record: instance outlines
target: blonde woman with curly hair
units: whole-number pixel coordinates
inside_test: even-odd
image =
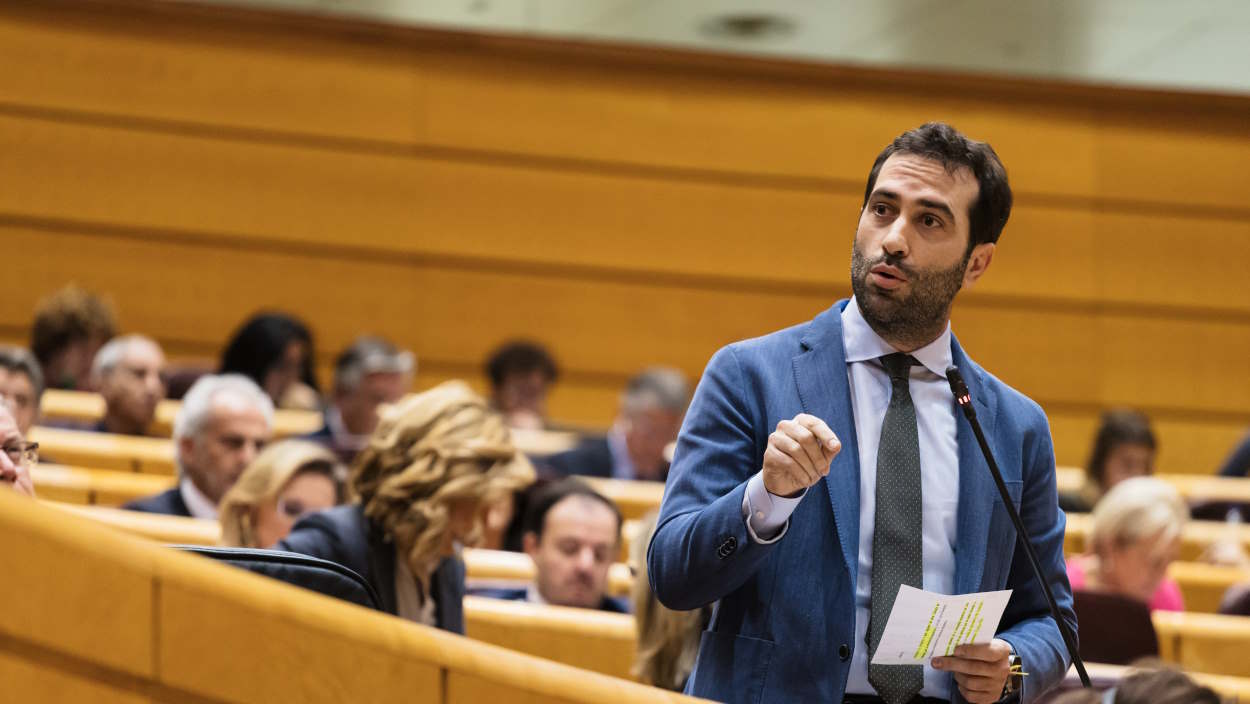
[[[501,416],[462,382],[452,381],[408,398],[382,411],[380,422],[354,463],[348,486],[354,502],[313,515],[299,522],[278,548],[333,561],[358,572],[378,593],[383,610],[406,619],[463,634],[464,566],[457,553],[460,545],[475,545],[481,536],[484,518],[492,505],[533,481],[534,471],[528,460],[516,449]]]
[[[682,691],[690,674],[694,667],[702,633],[710,618],[710,607],[687,611],[674,611],[660,604],[651,590],[647,572],[646,552],[656,525],[658,514],[653,510],[640,520],[637,533],[630,545],[630,565],[636,573],[631,596],[637,631],[637,651],[631,673],[642,683],[673,691]]]
[[[342,502],[346,469],[332,453],[321,445],[305,440],[292,439],[270,444],[247,466],[236,482],[223,498],[219,510],[223,546],[262,548],[271,546],[288,535],[297,520],[312,513],[330,508]]]

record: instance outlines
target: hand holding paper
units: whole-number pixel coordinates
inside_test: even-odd
[[[871,664],[898,665],[926,664],[932,657],[955,655],[955,647],[968,643],[988,643],[993,639],[1012,590],[956,595],[942,595],[902,585],[892,609],[879,645],[872,659]]]

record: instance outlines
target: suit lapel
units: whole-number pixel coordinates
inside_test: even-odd
[[[840,315],[847,302],[843,301],[815,318],[809,325],[801,341],[805,351],[793,358],[793,368],[799,396],[804,412],[824,420],[842,442],[843,448],[833,462],[825,480],[844,560],[853,585],[858,566],[859,466],[854,420],[847,374]]]
[[[377,592],[382,610],[388,613],[397,614],[397,599],[395,589],[395,569],[396,551],[394,543],[385,539],[381,531],[376,529],[366,520],[369,530],[368,537],[370,549],[368,551],[370,569],[376,580],[375,588]]]
[[[997,490],[970,424],[956,406],[957,439],[959,460],[959,495],[955,581],[955,594],[974,593],[979,590],[984,571],[993,505],[999,500]],[[979,369],[973,365],[956,340],[952,336],[952,349],[953,361],[959,368],[969,389],[977,416],[988,441],[993,442],[996,411],[996,401],[986,390]]]

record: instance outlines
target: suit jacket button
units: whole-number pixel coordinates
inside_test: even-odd
[[[847,644],[844,643],[839,646],[838,651],[838,655],[841,661],[845,662],[849,660],[851,655],[851,652]]]
[[[724,559],[731,555],[736,549],[737,542],[735,537],[729,536],[717,547],[717,554],[720,559]]]

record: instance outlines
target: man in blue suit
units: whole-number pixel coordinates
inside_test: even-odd
[[[851,273],[853,295],[805,324],[722,348],[706,368],[681,432],[648,560],[652,589],[663,604],[678,610],[716,604],[686,692],[715,700],[738,702],[964,702],[1031,701],[1064,676],[1069,664],[1063,642],[967,422],[958,417],[945,375],[951,363],[960,367],[1014,503],[1018,507],[1065,618],[1076,628],[1062,552],[1065,520],[1057,505],[1053,449],[1047,420],[1040,407],[972,362],[950,332],[950,312],[957,291],[976,282],[989,266],[1013,202],[1005,171],[994,150],[941,123],[930,123],[897,137],[878,157],[869,176],[852,252]],[[901,584],[944,593],[1013,589],[997,638],[912,667],[869,664]]]

